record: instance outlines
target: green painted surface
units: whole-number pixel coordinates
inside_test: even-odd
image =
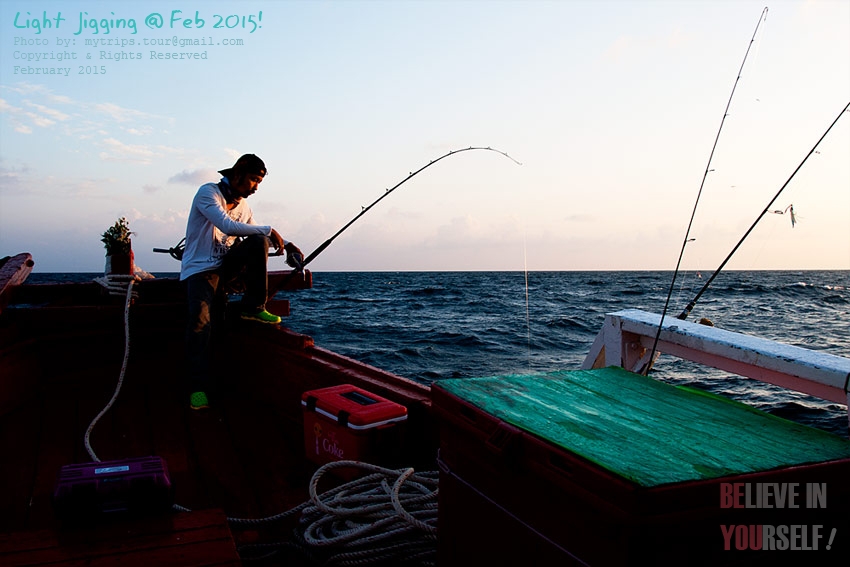
[[[573,452],[642,486],[649,487],[670,483],[706,479],[850,457],[850,441],[820,430],[794,423],[728,399],[690,388],[676,387],[612,366],[604,369],[554,372],[542,375],[513,375],[472,379],[454,379],[439,381],[440,387],[492,415],[550,442]]]

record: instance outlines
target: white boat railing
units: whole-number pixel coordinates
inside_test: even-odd
[[[848,406],[848,426],[850,426],[850,392],[847,387],[850,380],[850,359],[835,355],[780,343],[770,340],[677,319],[668,315],[664,320],[656,351],[674,356]],[[660,315],[639,310],[624,310],[606,315],[603,326],[582,365],[583,369],[617,366],[640,373],[647,365],[658,330]]]

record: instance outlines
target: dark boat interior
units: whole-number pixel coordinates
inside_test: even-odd
[[[7,295],[0,325],[2,371],[4,387],[0,401],[0,452],[5,463],[0,469],[0,564],[14,564],[26,554],[34,564],[70,561],[102,553],[102,565],[132,558],[135,564],[153,564],[176,554],[186,555],[185,564],[238,564],[235,546],[290,537],[292,522],[231,528],[224,518],[264,518],[290,509],[308,500],[307,484],[317,467],[304,459],[302,392],[348,382],[404,404],[409,408],[406,441],[389,459],[422,470],[435,469],[436,440],[431,437],[428,388],[316,347],[310,338],[277,326],[244,322],[227,314],[215,332],[216,372],[208,410],[190,410],[183,371],[184,321],[180,286],[176,281],[152,280],[137,284],[138,296],[129,311],[129,340],[124,333],[126,298],[109,296],[96,283],[22,285]],[[114,394],[120,379],[120,393],[90,433],[90,447],[101,462],[154,455],[164,458],[173,489],[173,503],[193,511],[131,520],[119,514],[99,518],[92,523],[57,518],[52,501],[58,473],[64,465],[94,461],[85,444],[86,431]],[[139,534],[117,545],[110,534],[123,526]],[[286,312],[286,301],[277,301],[276,312]],[[125,352],[130,353],[122,376]]]

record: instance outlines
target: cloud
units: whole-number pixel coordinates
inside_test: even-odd
[[[23,177],[30,173],[29,168],[25,167],[18,169],[14,169],[0,166],[0,187],[4,192],[8,191],[14,193],[24,186]]]
[[[150,126],[146,126],[140,129],[136,128],[128,128],[124,129],[125,132],[132,135],[141,136],[152,134],[153,130]]]
[[[47,127],[51,126],[56,123],[55,121],[50,119],[31,112],[24,112],[23,115],[31,119],[31,120],[36,126],[43,127]]]
[[[68,198],[78,199],[82,198],[87,199],[115,199],[114,195],[108,191],[108,188],[115,184],[117,180],[113,178],[88,178],[86,179],[80,179],[72,183],[56,184],[55,191],[50,194],[55,195],[63,194]]]
[[[31,107],[35,108],[39,113],[49,116],[53,119],[60,121],[64,121],[69,120],[70,116],[56,109],[47,107],[43,105],[35,103],[28,100],[23,102]]]
[[[152,163],[152,159],[157,155],[148,146],[142,145],[132,145],[126,144],[114,138],[108,138],[103,141],[108,151],[100,152],[100,158],[106,161],[124,161],[137,162],[145,164]]]
[[[4,99],[0,99],[0,113],[4,113],[9,115],[9,120],[14,130],[19,133],[28,134],[32,133],[32,129],[21,121],[21,119],[25,114],[24,110],[18,106],[14,106]]]
[[[146,214],[143,214],[138,211],[134,210],[134,221],[149,223],[153,225],[178,225],[182,227],[185,223],[188,217],[188,212],[169,209],[168,210]]]
[[[235,163],[236,160],[243,155],[243,152],[238,152],[240,151],[230,148],[224,148],[224,151],[232,160]]]
[[[462,217],[456,217],[436,228],[433,235],[425,237],[422,247],[439,250],[456,250],[461,249],[503,247],[521,238],[522,231],[516,218],[491,219],[487,225],[473,215],[466,215]]]
[[[571,214],[563,217],[562,221],[569,223],[584,223],[593,222],[597,219],[593,215],[584,213],[578,213],[574,214]]]
[[[23,95],[34,93],[48,94],[51,92],[44,85],[27,83],[25,82],[20,82],[13,86],[3,85],[2,88],[6,89],[18,94]]]
[[[101,103],[93,105],[93,109],[101,113],[107,114],[117,122],[126,122],[136,120],[143,120],[152,118],[156,118],[154,116],[137,110],[125,108],[112,103]]]
[[[102,160],[109,161],[124,161],[140,163],[146,165],[151,164],[155,158],[161,158],[167,155],[176,155],[181,156],[185,153],[183,149],[164,146],[150,146],[142,144],[127,144],[113,137],[103,139],[102,143],[106,150],[101,152],[99,156]]]
[[[441,246],[445,244],[453,244],[459,241],[469,239],[476,235],[479,235],[481,230],[481,223],[475,218],[470,215],[462,217],[456,217],[451,219],[448,224],[444,224],[437,229],[437,245]]]
[[[195,186],[199,186],[204,183],[208,182],[216,176],[216,172],[209,169],[200,169],[191,171],[185,170],[170,177],[167,182],[171,184],[183,184]]]
[[[65,104],[72,104],[73,100],[69,97],[64,95],[58,95],[51,93],[47,93],[45,97],[53,102]]]
[[[156,145],[155,149],[163,155],[167,154],[175,156],[182,157],[187,153],[185,149],[181,148],[169,147],[171,146]]]
[[[60,133],[77,140],[97,140],[98,136],[104,138],[101,143],[108,149],[100,153],[100,159],[140,161],[148,164],[153,156],[170,155],[184,156],[186,150],[159,145],[154,147],[127,143],[120,140],[119,136],[139,138],[156,134],[172,123],[173,119],[148,113],[109,102],[93,103],[74,99],[65,95],[56,94],[44,86],[18,82],[15,86],[0,85],[0,91],[8,96],[0,100],[0,113],[8,114],[12,130],[21,134],[32,134],[35,128],[54,128],[59,124],[64,125]]]
[[[423,218],[423,214],[417,211],[411,210],[403,210],[396,207],[390,207],[384,215],[388,219],[402,221],[402,222],[416,220]]]
[[[29,134],[33,131],[27,123],[43,128],[51,127],[58,122],[63,122],[69,120],[71,116],[57,109],[26,99],[20,101],[21,106],[17,106],[4,99],[0,99],[0,113],[6,113],[10,115],[10,120],[15,131],[20,133]],[[14,93],[20,92],[15,89],[7,89]],[[40,94],[39,91],[34,91],[35,94]]]

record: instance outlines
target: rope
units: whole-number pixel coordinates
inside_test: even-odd
[[[394,470],[356,461],[338,461],[321,466],[312,477],[309,487],[310,500],[285,513],[260,520],[253,520],[229,518],[230,523],[251,524],[283,518],[301,510],[302,514],[294,533],[295,542],[281,542],[242,546],[239,550],[245,560],[265,558],[282,548],[289,547],[295,548],[312,561],[321,565],[348,566],[384,563],[388,565],[436,565],[438,472],[417,473],[411,468]],[[337,468],[360,468],[369,474],[321,494],[317,485],[324,474]],[[264,552],[263,556],[250,554]]]
[[[97,283],[105,284],[99,280],[104,280],[112,287],[106,286],[110,291],[110,295],[115,295],[115,290],[118,290],[119,282],[126,282],[120,290],[122,295],[126,294],[124,310],[124,329],[125,339],[124,356],[118,381],[112,397],[108,403],[92,421],[88,427],[84,439],[84,443],[87,451],[93,461],[100,462],[100,458],[98,458],[91,446],[90,441],[90,436],[96,424],[111,407],[117,399],[125,377],[129,356],[130,339],[129,324],[129,316],[130,306],[135,295],[133,291],[133,285],[136,280],[134,276],[120,276],[110,275],[104,278],[96,278]]]
[[[134,275],[108,274],[104,276],[95,278],[94,281],[104,287],[110,296],[122,297],[127,293],[128,287],[132,287],[133,282],[139,281],[139,277]],[[138,297],[135,293],[133,299]]]
[[[129,321],[129,307],[138,294],[132,289],[135,282],[146,276],[109,274],[103,277],[95,278],[95,281],[106,288],[111,296],[126,295],[124,311],[124,323],[125,341],[124,356],[120,373],[112,398],[93,420],[88,427],[84,437],[84,444],[89,455],[95,463],[102,461],[96,454],[90,444],[90,436],[97,423],[108,411],[117,399],[123,384],[128,363],[130,342]],[[190,509],[174,503],[171,508],[179,512],[190,512]],[[145,272],[148,277],[153,277]]]

